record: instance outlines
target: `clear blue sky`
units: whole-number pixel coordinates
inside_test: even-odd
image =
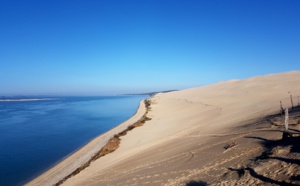
[[[0,0],[0,95],[33,94],[92,95],[114,94],[188,88],[205,85],[231,79],[241,79],[253,76],[300,69],[300,0],[238,0],[234,1],[226,0],[126,0],[86,1],[72,0],[67,1],[61,0]]]

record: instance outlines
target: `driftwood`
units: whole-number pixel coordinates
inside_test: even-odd
[[[285,127],[285,131],[288,131],[288,127],[289,123],[288,124],[289,117],[288,108],[286,108],[285,111],[285,125],[284,123]]]
[[[280,112],[282,116],[284,111],[281,100],[280,103]]]
[[[293,135],[300,135],[300,132],[298,131],[289,130],[289,115],[288,108],[286,108],[285,111],[285,122],[284,124],[285,128],[283,132],[282,139],[283,140],[285,140],[290,137],[293,137]]]
[[[290,96],[292,109],[294,108],[292,96],[291,94]]]
[[[285,128],[283,132],[282,139],[283,140],[287,139],[287,138],[292,136],[290,133],[289,129],[288,131],[288,123],[289,125],[288,121],[289,117],[288,108],[286,108],[285,111],[285,121],[284,126]]]

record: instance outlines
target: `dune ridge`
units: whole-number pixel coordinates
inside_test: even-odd
[[[271,139],[279,135],[275,132],[267,133],[267,129],[261,129],[257,123],[261,118],[280,112],[280,100],[283,107],[291,107],[290,95],[294,97],[294,102],[297,106],[297,97],[300,93],[300,71],[289,72],[255,77],[242,80],[226,81],[207,86],[156,95],[150,99],[151,103],[151,110],[146,115],[152,119],[143,126],[135,129],[125,136],[121,136],[122,143],[119,148],[112,153],[97,160],[77,175],[67,180],[62,185],[138,185],[142,184],[149,185],[183,185],[208,173],[207,179],[214,174],[218,175],[225,170],[224,166],[229,165],[235,162],[248,161],[248,157],[258,155],[262,148],[245,136],[253,134],[258,135],[268,135]],[[224,151],[224,146],[235,141],[238,144],[231,149]],[[244,150],[248,148],[252,150]]]

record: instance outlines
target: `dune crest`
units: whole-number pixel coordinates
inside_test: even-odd
[[[253,77],[247,79],[222,82],[207,86],[166,93],[158,94],[151,98],[151,108],[147,115],[151,120],[146,122],[143,126],[130,131],[127,135],[121,137],[120,147],[114,152],[97,160],[77,175],[67,180],[62,185],[138,185],[142,183],[150,185],[182,185],[202,175],[206,172],[213,174],[214,167],[229,165],[231,161],[246,161],[245,157],[255,156],[262,148],[241,137],[255,133],[265,133],[256,126],[243,127],[269,115],[280,112],[280,100],[283,107],[291,107],[290,97],[292,94],[295,106],[299,104],[297,99],[300,94],[300,71],[293,71],[284,73]],[[251,150],[242,154],[229,149],[224,152],[224,146],[238,139],[246,143]],[[222,160],[220,156],[225,154],[229,158]],[[244,149],[238,145],[236,150]]]

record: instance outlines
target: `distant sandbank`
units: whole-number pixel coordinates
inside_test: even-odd
[[[57,100],[60,98],[27,98],[29,99],[25,98],[23,99],[0,99],[0,102],[24,102],[39,101],[44,101],[53,100]]]

